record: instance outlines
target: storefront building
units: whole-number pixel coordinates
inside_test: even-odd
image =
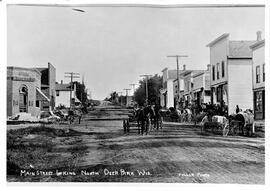
[[[41,101],[36,98],[39,97],[42,99],[47,99],[41,91],[41,73],[36,69],[29,68],[13,67],[7,67],[7,116],[13,116],[18,113],[29,113],[33,116],[38,116],[40,112],[39,102]]]
[[[253,98],[255,119],[257,120],[261,120],[265,119],[265,40],[260,40],[259,38],[259,41],[252,45],[251,45],[253,56],[253,68],[252,66],[253,72]]]

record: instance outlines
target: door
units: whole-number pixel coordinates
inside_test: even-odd
[[[22,87],[20,90],[19,107],[19,111],[22,112],[28,112],[28,106],[27,108],[28,98],[28,94],[27,89],[26,87]]]

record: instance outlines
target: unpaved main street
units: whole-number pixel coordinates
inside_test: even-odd
[[[15,130],[7,130],[10,132],[13,145],[8,150],[8,158],[13,163],[9,166],[20,168],[9,172],[7,177],[8,181],[60,181],[67,182],[74,181],[97,182],[169,182],[192,183],[233,183],[256,184],[264,184],[265,164],[265,155],[264,138],[255,138],[235,136],[233,137],[223,137],[219,135],[201,135],[200,128],[192,125],[183,125],[171,123],[165,123],[163,129],[151,132],[150,135],[144,136],[137,134],[137,129],[131,128],[130,134],[124,134],[121,120],[88,120],[86,116],[80,125],[76,123],[71,125],[51,125],[48,127],[37,128],[38,131],[33,128],[27,132],[22,133]]]

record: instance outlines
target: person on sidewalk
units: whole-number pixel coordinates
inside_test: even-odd
[[[236,105],[236,111],[235,109],[236,113],[236,114],[240,112],[240,109],[238,105]]]

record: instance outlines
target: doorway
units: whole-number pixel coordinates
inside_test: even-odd
[[[28,100],[28,91],[26,86],[23,86],[20,88],[19,95],[20,93],[19,98],[19,112],[28,112],[28,106],[27,108],[28,104],[27,106]]]

